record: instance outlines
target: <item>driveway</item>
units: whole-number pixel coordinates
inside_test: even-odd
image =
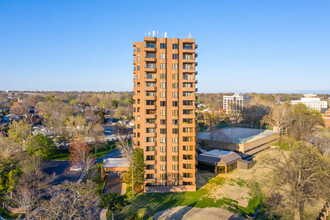
[[[54,185],[60,184],[65,181],[68,181],[73,182],[77,181],[79,177],[81,174],[81,172],[71,172],[69,171],[70,163],[69,161],[57,161],[51,160],[49,161],[45,161],[41,166],[41,170],[46,173],[46,174],[51,175],[55,174],[55,178],[53,182],[51,183]]]
[[[126,192],[126,185],[123,181],[121,173],[117,172],[110,171],[108,174],[106,182],[103,193],[114,193],[125,194]]]

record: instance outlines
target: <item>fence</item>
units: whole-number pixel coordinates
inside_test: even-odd
[[[242,128],[251,128],[256,129],[269,130],[273,130],[273,127],[266,125],[263,124],[261,127],[260,124],[220,124],[214,127],[217,128],[231,128],[235,127]],[[198,130],[198,132],[204,132],[208,130],[210,128],[206,126],[204,127],[200,127]]]

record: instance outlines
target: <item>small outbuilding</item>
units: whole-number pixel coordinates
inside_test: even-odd
[[[101,168],[101,175],[104,180],[104,178],[106,173],[107,173],[110,171],[120,172],[124,172],[128,171],[129,167],[129,161],[125,158],[108,158],[104,160],[104,163],[102,167]]]
[[[240,155],[236,153],[231,151],[214,149],[214,150],[209,151],[198,155],[197,159],[198,163],[198,169],[216,173],[226,173],[231,171],[237,168],[246,169],[248,168],[248,161],[242,160],[241,156]]]

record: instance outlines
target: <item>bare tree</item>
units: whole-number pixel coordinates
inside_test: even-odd
[[[292,109],[290,105],[286,103],[282,103],[284,104],[278,104],[272,107],[268,115],[264,116],[263,119],[264,122],[278,128],[280,134],[283,132],[284,128],[288,126],[292,121],[293,120],[292,115]]]
[[[270,158],[265,158],[263,162],[271,169],[273,175],[268,175],[267,188],[266,196],[267,198],[265,203],[266,207],[269,211],[270,215],[279,215],[283,214],[285,210],[291,210],[295,212],[295,216],[302,219],[306,204],[309,202],[314,202],[320,199],[329,200],[330,190],[329,180],[330,176],[330,163],[329,158],[319,153],[317,148],[297,142],[296,145],[291,152],[285,152],[278,150],[278,155]]]
[[[25,114],[26,114],[26,109],[24,109],[23,105],[20,103],[16,102],[10,107],[10,110],[11,114],[12,114],[16,115],[21,116]]]
[[[100,210],[99,206],[100,200],[99,196],[95,193],[94,188],[96,187],[94,181],[87,180],[86,183],[73,183],[65,182],[59,185],[51,187],[48,191],[49,200],[43,202],[40,207],[33,212],[30,219],[62,219],[66,220],[79,219],[99,219]]]
[[[91,151],[91,147],[86,143],[81,140],[73,140],[75,141],[71,142],[69,149],[70,153],[70,161],[71,161],[73,165],[77,165],[81,166],[83,171],[87,173],[89,167],[92,163],[93,162],[90,151]]]

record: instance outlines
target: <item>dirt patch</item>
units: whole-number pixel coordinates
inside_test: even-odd
[[[190,220],[212,219],[218,219],[222,220],[229,219],[234,219],[241,220],[246,219],[237,214],[235,214],[224,209],[218,208],[195,208],[187,206],[181,206],[179,207],[175,207],[164,211],[158,212],[153,216],[154,219],[163,220],[173,220],[177,219]]]

